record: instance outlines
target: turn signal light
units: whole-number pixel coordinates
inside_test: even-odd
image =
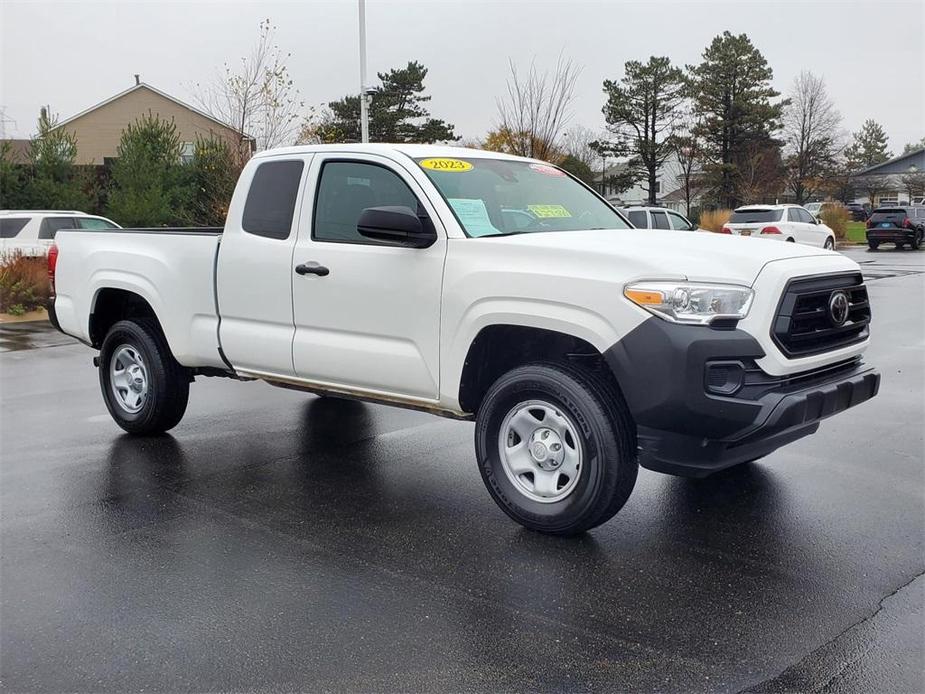
[[[721,229],[720,233],[727,234],[732,234],[732,230],[728,227],[724,225]]]
[[[763,234],[781,234],[782,232],[775,226],[769,226],[763,228],[760,233]]]

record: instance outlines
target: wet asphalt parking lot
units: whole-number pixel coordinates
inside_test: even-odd
[[[642,472],[628,505],[609,523],[579,538],[561,539],[534,534],[512,523],[491,501],[480,480],[472,452],[472,425],[385,407],[324,399],[258,384],[199,378],[185,419],[168,437],[134,438],[122,434],[105,411],[89,349],[36,323],[0,327],[0,685],[6,691],[615,691],[922,691],[925,572],[925,252],[849,250],[866,271],[874,311],[873,342],[866,358],[883,372],[879,397],[822,424],[819,432],[754,464],[698,481]]]

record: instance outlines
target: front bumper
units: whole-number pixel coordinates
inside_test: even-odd
[[[740,329],[718,330],[706,327],[679,326],[654,318],[647,320],[604,354],[620,385],[637,426],[639,464],[657,472],[700,477],[767,454],[817,430],[821,420],[872,398],[879,391],[880,373],[854,359],[804,373],[781,377],[768,376],[754,362],[765,355],[755,339]],[[725,395],[708,392],[707,366],[719,363],[741,369],[743,382],[735,391]]]

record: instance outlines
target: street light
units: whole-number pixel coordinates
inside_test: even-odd
[[[368,91],[366,85],[366,33],[365,10],[365,0],[358,0],[359,22],[359,42],[360,64],[360,108],[361,130],[361,142],[365,143],[369,143],[368,106]]]

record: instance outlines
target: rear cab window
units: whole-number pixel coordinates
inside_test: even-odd
[[[741,209],[733,212],[729,221],[731,223],[766,223],[770,222],[781,221],[783,209]]]
[[[303,160],[271,160],[258,165],[249,188],[242,217],[242,227],[245,232],[255,235],[278,240],[286,240],[291,232],[294,210],[300,187],[304,164]]]
[[[16,217],[14,218],[0,218],[0,238],[7,239],[15,238],[31,219],[30,217]]]
[[[443,197],[468,237],[496,236],[510,234],[601,229],[625,229],[629,227],[624,218],[611,206],[586,187],[557,167],[537,162],[477,157],[428,157],[414,159]]]

